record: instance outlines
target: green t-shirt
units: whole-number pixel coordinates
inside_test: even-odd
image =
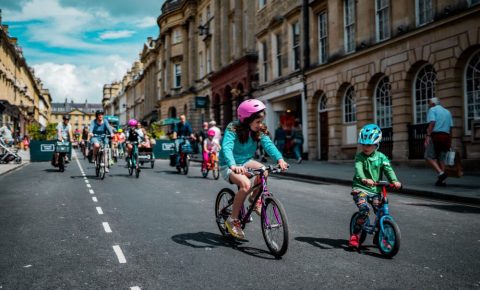
[[[371,179],[374,181],[381,181],[383,174],[392,183],[398,181],[388,158],[382,153],[378,151],[374,151],[370,156],[365,155],[363,152],[357,153],[355,157],[355,174],[353,180],[352,188],[363,191],[371,195],[378,194],[381,190],[381,188],[376,186],[370,187],[362,183],[362,179]]]

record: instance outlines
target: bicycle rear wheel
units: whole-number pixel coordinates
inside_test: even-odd
[[[400,230],[397,224],[392,220],[386,219],[383,223],[383,229],[385,230],[379,232],[378,237],[378,246],[381,253],[385,256],[391,258],[397,254],[399,250],[400,246],[400,241],[401,237]]]
[[[60,172],[64,172],[65,168],[64,161],[64,157],[62,153],[60,153],[58,159],[58,164],[59,170]]]
[[[100,177],[102,181],[105,177],[106,172],[106,168],[108,160],[108,159],[107,155],[105,151],[102,152],[102,156],[101,158],[103,162],[103,166],[100,166]]]
[[[135,177],[138,178],[139,178],[140,172],[140,168],[138,164],[138,156],[136,156],[137,161],[136,159],[135,173]]]
[[[354,232],[354,229],[356,225],[357,221],[357,220],[360,216],[360,212],[356,212],[352,215],[350,223],[350,234],[351,236]],[[366,231],[362,229],[359,234],[360,238],[359,243],[361,244],[365,241],[367,234],[367,232]]]
[[[233,203],[235,196],[234,192],[230,189],[224,187],[217,195],[215,206],[215,217],[217,225],[221,233],[225,237],[229,237],[230,235],[227,230],[225,224],[226,219],[230,216],[233,207]]]
[[[189,165],[190,161],[188,156],[186,153],[184,157],[184,161],[183,174],[186,175],[187,175],[189,170]]]
[[[278,258],[284,255],[288,248],[289,234],[287,216],[282,204],[278,200],[270,196],[265,198],[265,206],[262,212],[261,218],[262,232],[265,241],[268,248],[273,255]]]

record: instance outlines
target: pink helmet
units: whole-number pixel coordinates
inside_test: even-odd
[[[207,132],[207,136],[214,137],[216,134],[215,130],[211,129],[210,128]]]
[[[134,119],[130,119],[128,122],[128,126],[133,127],[137,126],[138,122],[138,121]]]
[[[247,118],[260,111],[265,110],[266,107],[263,102],[260,101],[255,99],[250,99],[242,102],[237,109],[237,113],[238,119],[242,122]]]

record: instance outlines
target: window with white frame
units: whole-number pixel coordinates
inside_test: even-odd
[[[293,69],[296,70],[300,69],[300,26],[299,22],[296,22],[292,24],[292,45],[293,65]]]
[[[181,67],[181,63],[177,63],[175,64],[174,65],[174,72],[173,87],[176,88],[180,88],[181,86],[181,78],[182,72]]]
[[[436,83],[436,79],[437,79],[435,70],[432,65],[426,65],[420,69],[415,79],[414,88],[414,100],[415,124],[422,124],[427,123],[428,100],[435,97]]]
[[[327,35],[328,37],[327,22],[327,12],[323,12],[318,15],[318,38],[319,44],[318,42],[319,50],[319,64],[324,63],[327,61],[328,55],[328,42]]]
[[[266,5],[267,0],[258,0],[258,8],[261,9]]]
[[[282,75],[282,41],[281,34],[279,33],[274,35],[276,36],[274,37],[275,41],[275,60],[276,72],[276,76],[279,77]]]
[[[346,91],[344,97],[343,107],[344,119],[344,123],[352,123],[357,121],[356,114],[356,103],[355,92],[353,86],[350,86]]]
[[[377,41],[382,41],[387,39],[390,38],[390,0],[376,0],[376,31]]]
[[[480,51],[477,51],[471,58],[467,64],[465,71],[465,115],[465,123],[466,132],[469,133],[471,132],[472,120],[480,120]]]
[[[376,87],[375,92],[375,123],[382,128],[392,128],[392,104],[391,89],[391,85],[387,76],[381,78]]]
[[[268,50],[266,41],[263,41],[261,44],[262,54],[262,58],[263,76],[263,81],[266,82],[268,81]]]
[[[355,51],[355,0],[344,0],[344,40],[345,52],[348,53]]]
[[[175,30],[174,28],[173,35],[173,44],[176,44],[182,42],[182,32],[180,28],[176,28]]]
[[[432,0],[416,0],[416,18],[417,26],[421,26],[433,21],[433,5]]]

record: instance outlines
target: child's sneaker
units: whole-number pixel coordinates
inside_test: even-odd
[[[229,233],[235,238],[240,239],[244,239],[244,233],[241,227],[241,224],[239,219],[232,219],[230,215],[226,221],[225,220],[225,225]]]
[[[357,234],[352,234],[349,241],[349,247],[354,248],[359,248],[360,243],[359,240],[359,235]]]

